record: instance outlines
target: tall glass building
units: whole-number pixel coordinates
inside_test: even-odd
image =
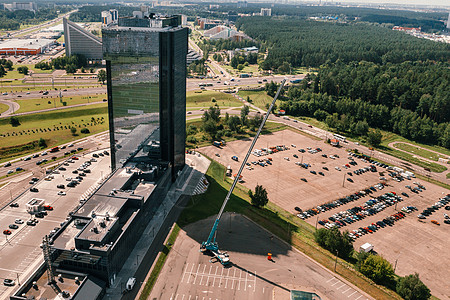
[[[103,53],[107,68],[108,84],[107,88],[109,113],[112,169],[116,169],[129,161],[138,161],[154,163],[167,163],[172,169],[172,177],[174,181],[178,171],[182,169],[185,163],[186,101],[186,64],[188,29],[179,27],[126,27],[116,26],[102,29]]]

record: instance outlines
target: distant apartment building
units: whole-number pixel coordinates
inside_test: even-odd
[[[224,23],[223,22],[222,20],[212,20],[205,18],[197,18],[197,24],[200,28],[202,30],[208,30]]]
[[[412,32],[421,32],[421,27],[416,28],[410,27],[403,27],[399,26],[395,26],[394,25],[393,30],[399,31]]]
[[[108,11],[102,11],[101,14],[102,22],[102,26],[109,26],[113,24],[117,24],[118,18],[118,12],[116,9],[112,9]]]
[[[262,15],[260,16],[271,16],[271,8],[261,8],[260,14]]]
[[[241,41],[245,39],[249,39],[251,38],[244,34],[230,28],[226,26],[220,25],[205,31],[204,36],[212,40],[223,39],[229,39],[235,41]]]
[[[33,12],[37,11],[37,4],[34,2],[15,2],[11,3],[6,3],[4,4],[4,8],[11,11],[22,10],[26,10],[33,11]]]
[[[448,28],[450,31],[450,12],[449,14],[447,24],[446,28],[447,26],[447,30]]]
[[[72,22],[65,18],[63,18],[64,33],[65,41],[65,46],[66,56],[77,54],[83,55],[89,60],[101,61],[103,59],[102,46],[102,42],[100,38],[85,30],[76,24]]]

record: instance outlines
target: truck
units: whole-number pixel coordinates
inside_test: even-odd
[[[56,146],[56,147],[51,148],[50,152],[53,153],[59,151],[59,147]]]
[[[136,278],[132,277],[130,277],[127,282],[126,285],[126,289],[127,291],[131,291],[133,288],[136,282]]]
[[[214,141],[213,144],[213,146],[219,147],[222,146],[222,143],[218,141]]]
[[[238,157],[236,156],[232,156],[232,160],[237,161],[238,161]]]
[[[374,246],[369,243],[364,243],[366,244],[361,245],[359,249],[359,252],[362,253],[367,253],[373,250]]]
[[[229,166],[227,167],[226,176],[230,177],[232,173],[232,171],[231,166]]]

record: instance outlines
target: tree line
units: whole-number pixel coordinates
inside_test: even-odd
[[[75,73],[78,68],[83,68],[87,66],[87,60],[84,55],[75,54],[68,57],[67,56],[63,56],[55,58],[48,62],[42,61],[36,64],[35,63],[35,68],[44,70],[59,69],[64,69],[68,73]]]
[[[275,70],[285,62],[294,67],[316,67],[329,62],[333,63],[339,61],[343,63],[366,61],[379,64],[396,63],[401,63],[405,61],[424,61],[428,60],[446,62],[450,61],[450,44],[438,43],[415,37],[379,26],[368,25],[363,23],[343,23],[321,22],[296,18],[280,19],[270,19],[262,17],[246,17],[238,20],[236,26],[248,35],[263,44],[267,45],[269,52],[265,61],[261,63],[261,68],[267,70]]]
[[[22,24],[37,24],[46,21],[54,19],[58,17],[58,12],[63,13],[70,11],[71,7],[69,6],[59,6],[55,7],[44,7],[40,8],[35,12],[27,10],[18,10],[14,11],[2,10],[0,12],[0,29],[11,30],[18,30]]]

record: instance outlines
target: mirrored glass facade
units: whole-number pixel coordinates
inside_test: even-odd
[[[110,124],[111,158],[113,170],[129,160],[150,161],[161,161],[167,163],[173,168],[173,181],[177,172],[183,169],[185,162],[186,102],[186,61],[188,32],[187,28],[164,28],[116,27],[102,30],[104,57],[107,63],[109,116]]]

